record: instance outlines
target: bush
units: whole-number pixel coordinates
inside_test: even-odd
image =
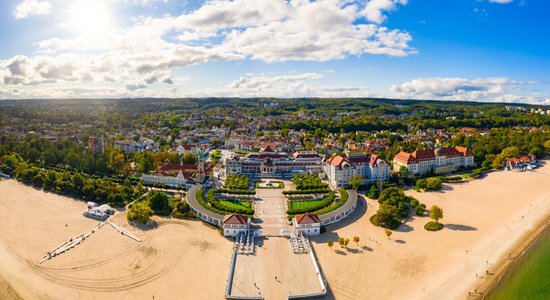
[[[426,223],[424,227],[427,231],[438,231],[444,228],[444,225],[440,223],[436,223],[436,222],[431,221],[427,223]]]
[[[444,182],[452,182],[461,181],[462,179],[462,177],[460,176],[452,176],[450,177],[443,177],[442,180]]]
[[[416,215],[419,216],[423,215],[425,213],[426,209],[426,205],[424,204],[420,204],[418,205],[414,208],[415,212]]]

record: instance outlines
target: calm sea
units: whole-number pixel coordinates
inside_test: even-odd
[[[550,231],[548,228],[541,237],[527,252],[520,260],[501,281],[491,294],[486,298],[490,300],[535,300],[542,299],[546,300],[550,299]]]

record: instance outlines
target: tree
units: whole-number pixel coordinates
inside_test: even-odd
[[[437,205],[433,205],[430,209],[430,218],[436,222],[437,224],[439,220],[443,218],[443,210],[439,207]]]
[[[373,185],[371,187],[367,196],[371,199],[378,199],[379,195],[380,195],[380,191]]]
[[[168,215],[170,212],[168,197],[164,192],[160,192],[152,191],[148,198],[149,207],[152,209],[155,214],[160,215]]]
[[[360,240],[359,236],[355,236],[354,235],[353,240],[357,245],[357,247]]]
[[[150,221],[150,217],[153,215],[153,211],[146,205],[135,203],[130,209],[127,216],[128,221],[138,221],[144,224],[148,223]]]
[[[346,238],[344,242],[344,245],[347,249],[348,244],[349,246],[350,240]]]
[[[341,246],[339,247],[344,247],[345,243],[345,239],[342,237],[341,236],[338,240],[339,245]]]
[[[426,189],[429,190],[440,190],[442,187],[442,181],[440,177],[433,177],[426,179]]]
[[[388,229],[385,229],[385,233],[388,238],[389,240],[391,235],[392,235],[392,231]]]
[[[361,175],[357,174],[354,174],[350,177],[349,182],[354,190],[358,190],[358,189],[362,183],[363,183],[364,179]]]
[[[332,248],[334,244],[334,241],[332,240],[328,240],[328,242],[327,243],[330,248]]]
[[[546,149],[546,153],[550,155],[550,139],[548,140],[546,140],[543,145],[544,145],[545,149]]]
[[[410,173],[407,167],[403,166],[401,166],[399,170],[399,174],[400,178],[407,178],[410,174]]]

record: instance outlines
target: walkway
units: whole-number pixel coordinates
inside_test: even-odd
[[[283,189],[256,189],[256,196],[257,200],[255,200],[255,217],[251,223],[261,229],[263,235],[270,236],[281,236],[281,230],[290,229],[288,223],[286,216],[287,204],[286,198],[282,194]],[[285,189],[291,189],[287,186],[292,183],[285,182]]]

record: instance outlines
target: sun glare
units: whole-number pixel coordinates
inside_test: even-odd
[[[78,34],[91,37],[103,36],[112,28],[112,18],[110,9],[106,1],[96,0],[78,0],[69,8],[69,24]]]

